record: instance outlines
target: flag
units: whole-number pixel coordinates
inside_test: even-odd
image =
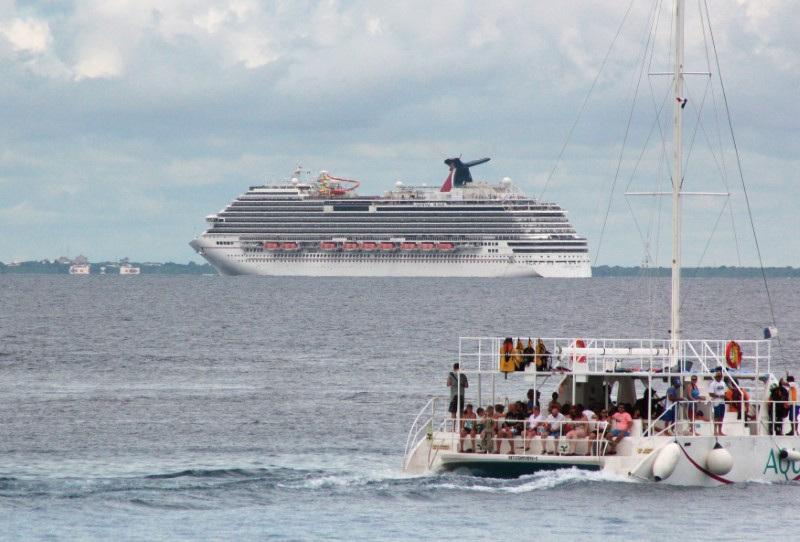
[[[778,336],[778,331],[777,327],[771,326],[770,326],[764,329],[764,338],[766,339],[770,339]]]

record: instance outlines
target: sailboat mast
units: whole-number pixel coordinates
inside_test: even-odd
[[[671,328],[670,333],[673,357],[678,358],[678,345],[681,338],[680,315],[681,227],[681,191],[683,179],[682,168],[682,125],[683,109],[685,102],[683,95],[684,16],[684,0],[675,0],[675,35],[674,104],[673,148],[674,152],[672,206],[672,224],[673,232],[672,247],[671,288]]]

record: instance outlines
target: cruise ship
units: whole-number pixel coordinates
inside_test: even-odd
[[[323,170],[313,181],[302,181],[300,168],[286,184],[253,186],[218,213],[205,217],[209,228],[189,244],[223,275],[465,277],[591,277],[587,240],[576,233],[562,207],[524,195],[507,177],[497,184],[474,181],[469,168],[488,161],[489,157],[464,163],[459,157],[445,160],[451,171],[441,188],[406,186],[401,182],[382,196],[361,196],[356,193],[358,181],[334,177]]]

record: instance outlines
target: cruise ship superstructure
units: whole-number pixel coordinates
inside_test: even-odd
[[[324,171],[312,182],[300,181],[300,169],[287,184],[254,186],[218,213],[205,217],[209,228],[189,244],[223,275],[373,276],[478,277],[590,277],[587,239],[579,236],[569,222],[565,210],[558,205],[527,197],[506,179],[497,184],[473,181],[469,167],[486,162],[487,158],[464,163],[458,157],[445,160],[451,171],[441,188],[405,186],[401,183],[382,196],[360,196],[355,192],[359,182],[333,177]]]

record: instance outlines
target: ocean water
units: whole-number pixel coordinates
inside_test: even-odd
[[[408,476],[402,473],[403,451],[411,422],[431,395],[447,395],[446,376],[458,353],[458,336],[667,337],[667,281],[621,278],[574,280],[364,279],[343,278],[43,276],[3,275],[0,284],[0,540],[503,540],[648,539],[670,531],[691,540],[718,534],[729,540],[747,540],[775,532],[797,532],[800,485],[751,483],[712,489],[679,488],[631,483],[599,474],[567,470],[510,480],[479,479],[464,475]],[[774,372],[800,371],[800,279],[771,281],[772,308],[767,304],[763,281],[751,279],[704,279],[685,284],[684,327],[686,338],[760,338],[774,311],[781,334],[773,355]]]

